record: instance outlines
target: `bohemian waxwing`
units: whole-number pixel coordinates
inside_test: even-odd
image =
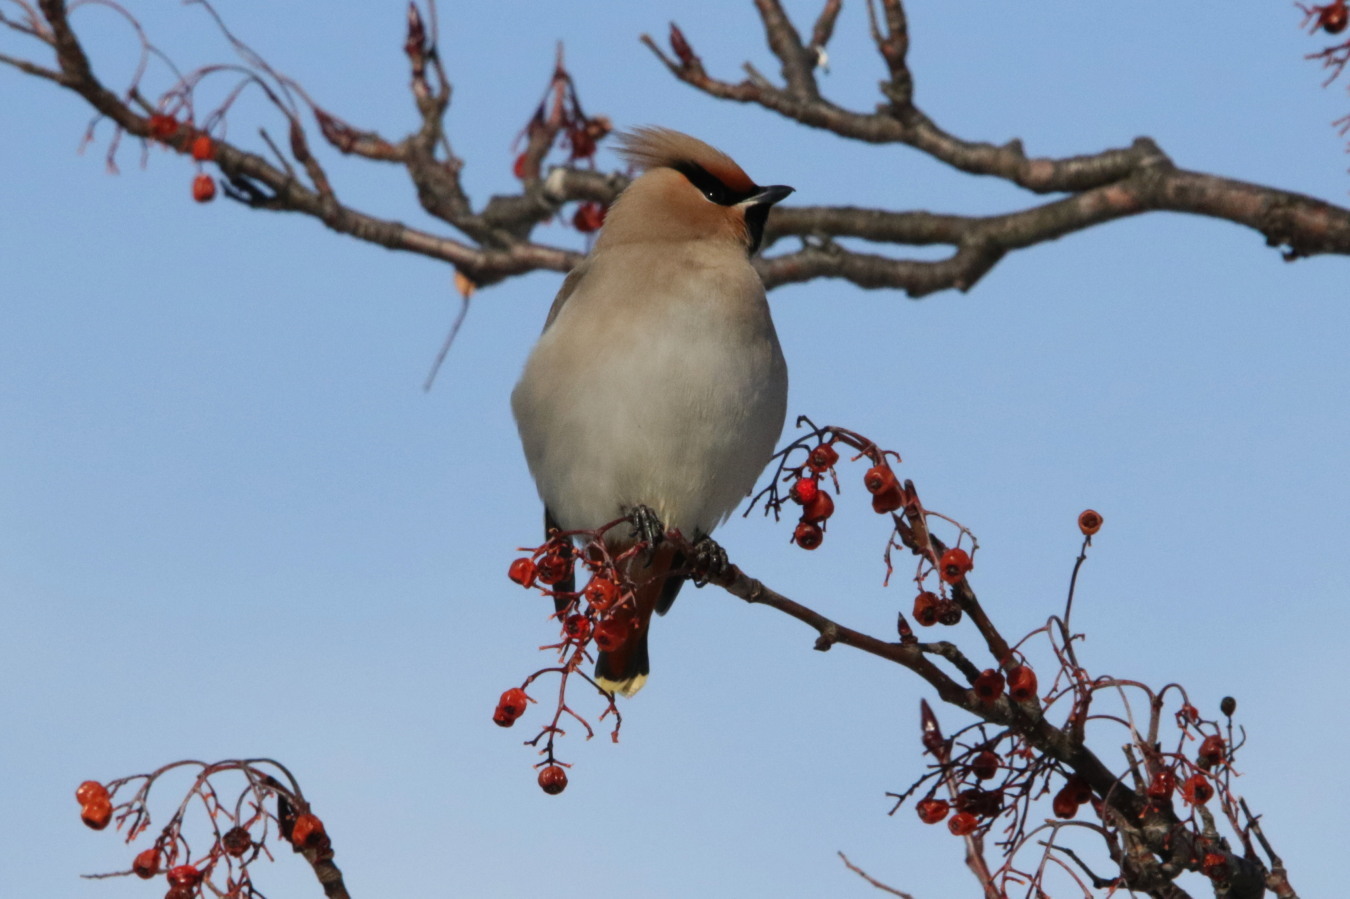
[[[696,139],[668,129],[648,127],[620,136],[622,157],[643,171],[614,202],[589,255],[565,278],[511,400],[528,465],[544,504],[547,524],[566,530],[594,529],[645,506],[665,525],[694,542],[706,538],[748,495],[773,452],[785,419],[788,375],[761,281],[749,260],[760,244],[769,208],[793,191],[785,186],[760,187],[727,155]],[[634,629],[620,648],[598,654],[596,677],[603,687],[631,696],[641,688],[649,671],[647,640],[652,613],[668,610],[685,578],[668,572],[688,568],[667,543],[634,557],[624,573],[636,584],[634,604],[616,609]],[[612,528],[605,540],[613,553],[631,546],[635,537],[624,528]]]

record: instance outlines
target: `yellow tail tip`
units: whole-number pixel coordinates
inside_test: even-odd
[[[620,681],[615,681],[601,676],[596,679],[597,683],[604,689],[610,692],[620,694],[626,697],[632,697],[645,686],[648,678],[645,674],[636,676]]]

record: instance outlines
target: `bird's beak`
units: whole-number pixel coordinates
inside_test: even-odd
[[[759,188],[757,192],[738,204],[744,206],[771,206],[781,201],[794,192],[794,188],[782,184]]]

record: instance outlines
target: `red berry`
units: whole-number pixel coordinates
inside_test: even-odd
[[[927,824],[934,824],[943,820],[949,814],[949,804],[944,800],[933,798],[927,798],[917,803],[916,810],[921,820]]]
[[[584,591],[585,600],[596,610],[603,611],[612,607],[619,597],[620,593],[619,586],[612,580],[602,577],[597,577],[592,579]]]
[[[158,140],[165,141],[177,134],[179,123],[173,116],[157,113],[151,115],[149,119],[149,129],[152,137]]]
[[[944,552],[939,563],[939,570],[941,578],[947,583],[952,584],[958,583],[973,566],[970,556],[965,550],[954,548]]]
[[[533,561],[528,558],[518,558],[511,563],[508,572],[508,576],[511,580],[524,587],[528,588],[533,586],[537,575],[537,570]]]
[[[513,164],[512,169],[513,174],[517,179],[526,180],[527,153],[523,152],[518,155]]]
[[[818,524],[802,520],[795,528],[792,541],[805,550],[813,550],[819,547],[823,540],[823,533]]]
[[[1003,692],[1005,682],[1002,673],[995,669],[986,669],[975,679],[973,690],[980,701],[990,703],[997,701]]]
[[[1150,798],[1157,800],[1162,800],[1170,797],[1176,785],[1176,778],[1174,772],[1170,769],[1165,768],[1159,770],[1153,775],[1147,788],[1147,793]]]
[[[900,488],[897,480],[891,469],[886,464],[879,464],[869,469],[864,476],[864,485],[869,492],[874,495],[885,493]]]
[[[830,444],[822,444],[813,449],[809,455],[807,464],[814,472],[823,473],[829,470],[838,462],[839,456],[838,452]]]
[[[221,839],[221,845],[226,854],[236,858],[242,856],[253,844],[248,830],[241,826],[235,826],[225,833]]]
[[[612,652],[620,648],[626,642],[630,629],[622,622],[616,619],[611,618],[600,621],[594,628],[594,643],[601,651]]]
[[[992,818],[1000,812],[1002,804],[1002,792],[998,790],[986,790],[972,788],[960,792],[956,798],[956,807],[959,811],[968,812],[978,817]]]
[[[75,792],[75,797],[82,806],[96,799],[109,800],[109,791],[99,781],[87,780],[80,784]]]
[[[97,796],[82,806],[81,819],[86,825],[95,830],[102,830],[109,824],[112,814],[112,806],[109,799]]]
[[[192,195],[194,200],[200,203],[210,202],[216,196],[216,185],[214,179],[209,175],[202,173],[195,176],[192,185]]]
[[[1089,509],[1081,513],[1078,519],[1078,525],[1082,533],[1086,536],[1090,536],[1096,534],[1101,528],[1103,521],[1102,515],[1093,510]]]
[[[539,786],[544,792],[550,795],[556,795],[564,791],[568,782],[565,770],[557,765],[551,765],[541,770],[538,777]]]
[[[152,847],[144,850],[135,857],[132,866],[133,873],[141,879],[149,879],[155,876],[159,871],[159,852],[157,848]]]
[[[574,228],[583,233],[592,233],[600,229],[603,224],[606,214],[606,207],[598,202],[590,201],[580,205],[574,215],[572,221]]]
[[[291,830],[291,841],[294,845],[302,847],[316,845],[325,834],[324,826],[318,817],[310,813],[298,815]]]
[[[551,550],[540,558],[536,566],[538,580],[546,585],[553,586],[565,580],[572,571],[572,558],[564,553]]]
[[[1074,818],[1080,805],[1074,792],[1068,787],[1064,787],[1054,797],[1052,803],[1052,809],[1055,816],[1064,819]]]
[[[1225,745],[1223,738],[1217,735],[1211,735],[1203,740],[1197,754],[1202,767],[1211,767],[1224,761]]]
[[[971,812],[961,811],[953,815],[948,821],[948,826],[951,833],[957,836],[964,836],[973,832],[978,827],[978,820]]]
[[[1009,696],[1015,702],[1028,702],[1036,699],[1038,690],[1037,678],[1033,670],[1028,666],[1018,666],[1009,670],[1007,674],[1007,683]]]
[[[498,707],[514,718],[518,718],[526,711],[529,700],[523,689],[519,688],[512,688],[507,690],[501,695]]]
[[[1186,780],[1182,786],[1182,796],[1188,804],[1195,805],[1205,804],[1214,796],[1214,788],[1205,775],[1197,773]]]
[[[953,626],[957,624],[961,621],[963,613],[959,604],[951,599],[942,599],[938,602],[937,609],[937,616],[939,623],[948,626]]]
[[[197,895],[194,888],[182,886],[174,886],[165,894],[164,899],[197,899]]]
[[[201,874],[196,867],[190,864],[186,864],[170,868],[166,875],[168,881],[172,886],[190,888],[194,887],[201,881]]]
[[[790,491],[790,496],[794,501],[804,505],[812,501],[819,491],[818,483],[815,479],[803,477],[796,481]]]
[[[500,706],[495,709],[492,721],[499,726],[507,728],[512,727],[518,719]]]
[[[591,627],[590,621],[586,616],[577,614],[567,617],[562,627],[567,637],[578,644],[585,643],[590,635]]]
[[[1000,758],[994,751],[984,750],[976,755],[969,764],[970,771],[978,780],[989,780],[996,776],[1000,765]]]
[[[191,154],[194,160],[201,161],[207,161],[213,158],[215,149],[213,140],[207,134],[199,134],[194,139],[191,145]]]
[[[1077,803],[1081,804],[1089,802],[1092,797],[1092,790],[1085,780],[1076,774],[1068,776],[1063,791],[1072,796]]]
[[[835,507],[834,502],[830,494],[822,490],[818,490],[811,500],[803,505],[802,521],[818,522],[826,520],[833,515]]]
[[[1223,855],[1213,852],[1207,852],[1203,858],[1202,867],[1202,872],[1214,882],[1223,883],[1229,879],[1227,861]]]
[[[905,504],[906,498],[904,490],[898,486],[893,489],[872,496],[872,509],[879,514],[884,514],[896,511]]]
[[[1330,34],[1337,34],[1344,30],[1350,22],[1350,14],[1344,2],[1337,2],[1323,8],[1319,15],[1318,24],[1323,30]]]
[[[939,616],[941,601],[937,595],[930,592],[922,592],[916,596],[913,607],[913,616],[918,624],[925,627],[930,627],[937,623]]]

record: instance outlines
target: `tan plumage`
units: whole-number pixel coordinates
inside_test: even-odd
[[[758,187],[730,157],[692,137],[662,128],[641,128],[621,137],[621,153],[644,170],[613,204],[591,252],[565,280],[511,400],[528,463],[549,517],[565,530],[596,528],[643,504],[692,541],[710,534],[747,495],[772,453],[786,412],[787,374],[761,282],[748,258],[758,245],[768,208],[792,191],[787,187]],[[599,656],[596,676],[608,687],[630,695],[642,686],[647,673],[646,638],[652,611],[665,612],[683,580],[666,574],[678,560],[663,550],[647,565],[633,565],[628,574],[637,585],[634,634],[620,651]],[[616,550],[632,539],[616,528],[611,539]]]

